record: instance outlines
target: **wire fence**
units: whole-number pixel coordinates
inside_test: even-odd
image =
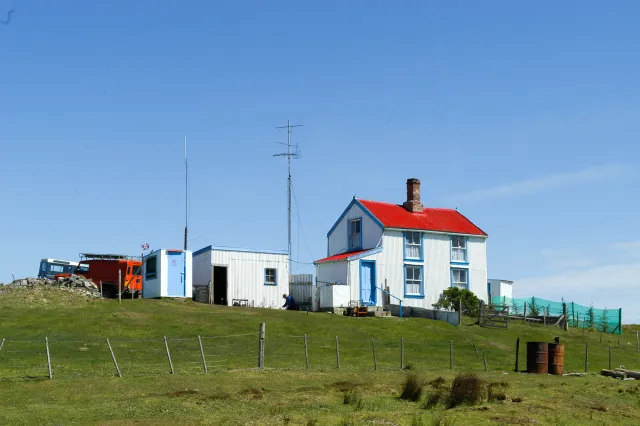
[[[167,337],[152,339],[130,339],[62,340],[56,339],[20,340],[0,339],[0,380],[19,379],[98,377],[128,377],[173,374],[200,374],[221,371],[259,369],[331,371],[338,369],[361,370],[389,370],[412,369],[432,371],[452,370],[459,371],[512,371],[515,365],[516,341],[511,345],[489,341],[458,340],[420,341],[401,338],[369,338],[343,339],[339,337],[274,334],[256,333],[219,336]],[[603,369],[622,367],[629,369],[640,369],[640,336],[636,333],[633,340],[620,339],[616,342],[565,343],[564,372],[597,372]],[[526,360],[526,344],[520,346],[519,360]],[[520,366],[527,364],[521,361]]]

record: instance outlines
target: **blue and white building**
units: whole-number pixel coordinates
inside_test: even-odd
[[[328,309],[338,307],[345,307],[354,302],[365,306],[382,306],[387,295],[383,289],[395,297],[389,301],[398,305],[398,298],[406,306],[432,309],[445,289],[454,286],[471,290],[482,300],[487,301],[487,263],[486,246],[487,234],[455,209],[431,208],[424,207],[420,201],[420,183],[418,179],[408,179],[407,184],[407,200],[402,204],[396,204],[364,200],[354,198],[327,233],[327,257],[315,261],[317,286],[313,309]]]
[[[192,252],[178,249],[159,249],[153,251],[144,257],[142,272],[142,298],[192,298]]]

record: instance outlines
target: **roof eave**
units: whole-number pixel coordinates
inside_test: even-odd
[[[422,232],[443,235],[457,235],[473,237],[488,238],[488,234],[485,233],[481,234],[462,233],[458,232],[448,231],[440,231],[430,230],[418,228],[412,228],[390,227],[385,227],[384,230],[399,231],[420,231]]]

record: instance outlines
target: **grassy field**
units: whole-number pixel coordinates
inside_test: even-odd
[[[442,322],[413,318],[349,318],[328,314],[211,306],[176,300],[123,300],[122,304],[109,300],[87,300],[54,291],[14,292],[0,297],[0,339],[6,339],[0,354],[0,424],[425,424],[587,424],[640,424],[640,387],[638,382],[608,379],[594,374],[608,366],[610,345],[613,366],[640,369],[640,355],[637,351],[635,328],[626,328],[622,336],[570,330],[512,323],[508,330],[477,328],[470,317],[458,328]],[[428,381],[443,376],[448,386],[457,372],[474,371],[486,382],[505,382],[507,399],[451,409],[424,409],[424,399],[433,391],[428,385],[420,402],[408,402],[397,398],[407,374],[417,374]],[[526,341],[550,341],[557,335],[565,345],[566,371],[584,371],[585,343],[589,344],[589,377],[537,376],[513,373],[516,338],[521,337],[520,369],[526,368]],[[266,323],[265,371],[256,371],[259,323]],[[123,378],[115,377],[115,370],[105,338],[110,338]],[[48,337],[54,380],[49,380],[44,336]],[[209,373],[204,373],[197,335],[201,335]],[[175,374],[170,374],[163,336],[167,337]],[[400,338],[404,339],[404,362],[411,370],[400,371]],[[358,393],[358,403],[344,404],[345,391]],[[336,369],[336,335],[339,339],[341,369]],[[307,335],[307,350],[310,369],[306,369],[304,335]],[[375,339],[377,370],[374,370],[372,339]],[[449,369],[451,341],[453,348],[453,370]],[[482,362],[483,352],[487,359],[487,373]]]

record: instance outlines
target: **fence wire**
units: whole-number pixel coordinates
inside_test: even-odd
[[[82,377],[146,376],[175,374],[196,374],[235,369],[254,369],[259,367],[260,348],[263,347],[264,367],[268,369],[311,370],[388,370],[410,369],[430,371],[513,371],[515,367],[515,341],[513,346],[489,341],[460,340],[456,341],[391,338],[367,338],[343,339],[338,336],[316,336],[267,334],[261,346],[259,332],[238,335],[193,337],[173,337],[150,339],[109,340],[105,339],[72,340],[48,339],[48,354],[46,340],[4,340],[0,349],[0,379],[44,379],[50,376],[55,379]],[[640,369],[640,339],[638,335],[613,336],[600,333],[600,341],[586,343],[574,342],[564,343],[564,371],[597,373],[602,369],[617,368]],[[527,342],[521,342],[519,353],[519,371],[526,371]]]

